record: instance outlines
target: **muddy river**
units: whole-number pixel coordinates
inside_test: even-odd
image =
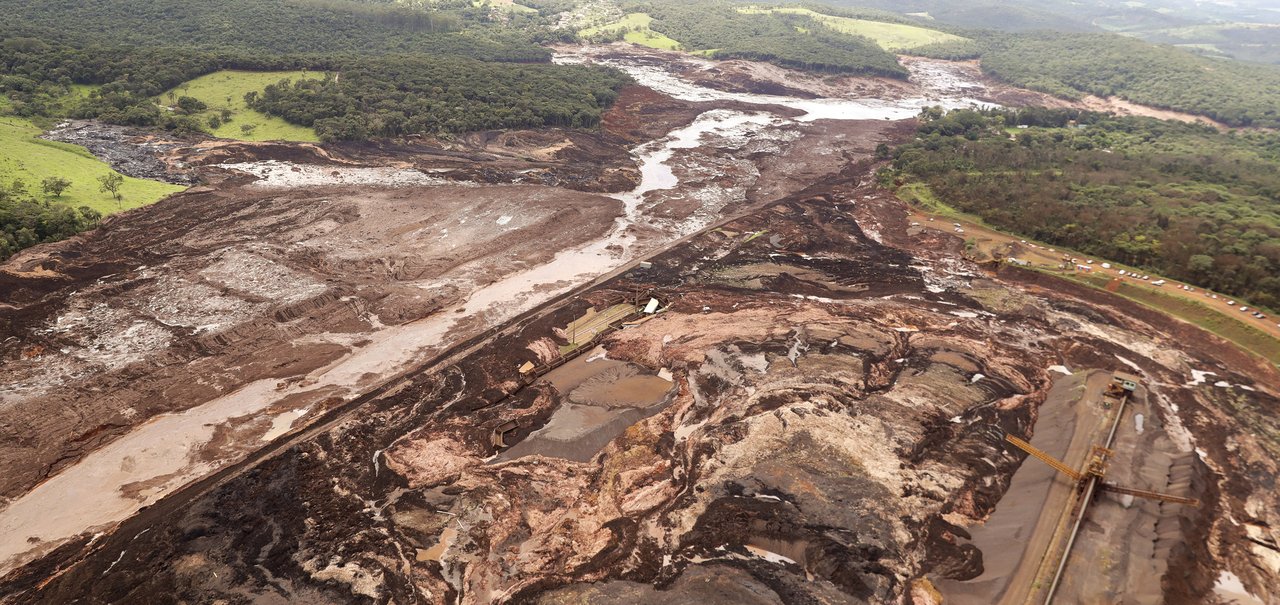
[[[283,387],[274,379],[255,382],[184,412],[159,416],[58,473],[0,511],[0,575],[85,532],[104,531],[164,496],[235,461],[226,457],[207,461],[200,455],[218,427],[234,419],[260,415],[272,404],[287,398],[317,399],[332,394],[348,400],[409,369],[452,344],[447,335],[462,321],[477,318],[486,326],[498,324],[619,267],[641,255],[701,229],[714,220],[716,208],[681,222],[664,221],[645,213],[646,193],[682,187],[671,160],[707,141],[743,141],[761,127],[785,130],[789,119],[767,113],[712,110],[665,137],[633,149],[643,177],[635,190],[615,196],[624,208],[614,227],[603,237],[584,246],[562,251],[548,262],[474,288],[463,307],[407,324],[385,327],[368,335],[368,345]],[[917,98],[886,100],[866,98],[804,100],[788,97],[721,92],[686,82],[656,66],[609,62],[632,75],[640,83],[677,98],[702,101],[729,100],[785,106],[806,112],[795,121],[890,119],[911,118],[925,105],[960,107],[981,103],[961,95],[973,87],[958,85],[956,73],[923,74],[921,83],[929,92]],[[598,448],[595,443],[647,414],[647,406],[606,406],[570,402],[540,437],[526,440],[534,445],[546,443],[541,439],[578,434],[575,452],[562,452],[567,457],[579,457]],[[277,162],[238,167],[267,179],[300,173],[308,186],[334,179],[334,184],[380,184],[378,171],[327,168],[323,171],[294,170]],[[281,435],[296,423],[304,425],[303,404],[271,417],[271,436]],[[656,227],[659,234],[637,247],[632,226]],[[433,181],[397,171],[387,178],[418,186]],[[655,383],[640,380],[637,389],[655,391]],[[584,60],[561,56],[561,63]]]

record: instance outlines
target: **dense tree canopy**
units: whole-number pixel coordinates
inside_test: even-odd
[[[209,127],[209,122],[191,115],[198,110],[189,102],[177,112],[162,111],[153,98],[187,80],[222,69],[344,71],[350,77],[340,85],[332,81],[294,90],[279,88],[257,100],[265,110],[317,128],[330,140],[413,133],[548,125],[593,126],[620,86],[619,73],[604,68],[549,66],[550,52],[534,41],[555,37],[532,16],[516,27],[491,21],[492,10],[473,7],[469,0],[438,0],[425,8],[394,3],[371,3],[342,0],[229,0],[205,4],[174,0],[138,0],[127,3],[104,0],[17,0],[9,13],[0,17],[0,92],[9,98],[12,112],[22,116],[97,118],[106,122],[195,132]],[[69,94],[75,84],[99,85],[84,98]],[[113,31],[111,39],[93,33]]]
[[[654,19],[649,28],[677,40],[687,48],[705,50],[708,55],[717,58],[738,58],[771,62],[788,67],[818,71],[879,75],[906,78],[907,72],[898,63],[894,55],[885,51],[868,38],[834,32],[806,16],[790,14],[744,14],[731,3],[712,2],[690,3],[671,0],[657,0],[636,5],[627,10],[649,13]]]
[[[40,243],[60,240],[96,226],[102,215],[88,207],[73,209],[66,205],[35,200],[20,188],[4,187],[0,189],[0,260],[4,260],[23,248]]]
[[[1280,138],[1276,133],[1222,133],[1203,126],[1135,117],[1124,118],[1062,110],[1035,109],[1019,111],[938,113],[921,125],[918,139],[895,150],[893,168],[887,175],[900,183],[924,183],[941,202],[982,217],[994,226],[1051,243],[1141,267],[1249,299],[1258,304],[1280,308]],[[1031,125],[1027,129],[1005,128],[1014,124]]]
[[[1280,127],[1280,68],[1204,58],[1176,49],[1111,34],[1077,34],[1039,32],[1030,34],[1012,34],[991,36],[982,55],[982,64],[985,71],[1014,84],[1069,98],[1078,98],[1085,95],[1116,96],[1138,103],[1208,116],[1232,126]]]
[[[340,77],[271,84],[261,95],[253,95],[247,100],[254,109],[279,116],[291,122],[314,127],[324,140],[354,140],[428,133],[457,132],[486,129],[552,126],[593,127],[599,123],[603,110],[615,100],[618,91],[629,79],[620,72],[584,66],[518,65],[479,62],[467,59],[400,56],[355,62],[343,69]]]
[[[393,3],[367,3],[338,0],[220,0],[212,3],[169,0],[10,0],[0,18],[0,31],[28,31],[47,39],[68,38],[108,45],[196,48],[244,53],[305,54],[411,52],[464,55],[485,60],[514,61],[546,61],[550,53],[535,44],[525,31],[485,26],[463,20],[467,16],[482,17],[470,9],[470,2],[444,1],[434,3],[435,11]]]

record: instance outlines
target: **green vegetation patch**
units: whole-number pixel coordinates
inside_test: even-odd
[[[623,40],[629,43],[665,50],[677,50],[681,46],[679,42],[651,29],[652,17],[646,13],[631,13],[615,21],[602,25],[585,29],[579,32],[579,37],[585,40],[594,40],[614,38],[621,34]]]
[[[733,3],[708,0],[694,4],[673,0],[654,0],[644,6],[651,19],[648,28],[678,42],[684,50],[703,51],[703,56],[720,59],[743,59],[769,62],[789,68],[821,72],[869,75],[906,78],[908,72],[897,62],[897,58],[866,37],[842,33],[820,25],[806,15],[783,12],[744,13]]]
[[[312,71],[276,71],[260,72],[225,70],[209,74],[184,83],[168,91],[157,99],[160,104],[173,106],[180,97],[189,97],[201,101],[208,108],[191,114],[199,117],[213,135],[223,138],[253,141],[268,141],[273,140],[315,142],[320,140],[314,129],[290,123],[281,118],[265,114],[247,106],[243,97],[250,92],[260,93],[268,86],[285,80],[296,81],[324,78],[324,73]]]
[[[768,8],[747,7],[738,9],[742,13],[752,14],[786,13],[805,16],[841,33],[866,37],[874,41],[883,49],[893,51],[910,49],[933,44],[968,41],[967,38],[935,30],[910,25],[828,15],[805,8],[792,7]]]
[[[72,0],[12,0],[5,5],[6,15],[0,16],[0,34],[9,26],[30,32],[55,31],[64,37],[105,45],[148,46],[166,49],[189,48],[262,54],[345,53],[376,54],[391,52],[409,52],[461,54],[491,60],[546,60],[550,52],[537,46],[526,32],[493,28],[493,35],[474,35],[470,28],[489,30],[482,22],[467,22],[464,18],[469,10],[477,21],[486,18],[472,8],[443,10],[384,2],[364,2],[345,0],[296,0],[265,2],[258,0],[220,0],[216,2],[192,2],[188,0],[132,0],[128,2]]]
[[[73,208],[87,206],[105,215],[149,204],[185,188],[181,186],[161,182],[125,177],[120,189],[122,199],[118,204],[111,194],[99,191],[98,178],[113,173],[110,167],[93,156],[82,147],[34,138],[43,132],[27,120],[11,117],[0,118],[0,186],[9,188],[15,179],[24,182],[27,195]],[[59,197],[47,196],[41,190],[41,183],[48,177],[61,177],[72,183]]]
[[[359,61],[324,79],[297,79],[269,85],[248,103],[252,108],[314,130],[323,141],[393,138],[410,134],[437,134],[494,129],[541,127],[593,127],[599,124],[606,108],[616,99],[619,89],[632,80],[620,71],[592,66],[520,65],[481,62],[456,58],[433,58],[417,56],[392,56]]]
[[[981,58],[984,71],[1013,84],[1068,98],[1079,98],[1087,95],[1114,96],[1149,106],[1203,115],[1232,126],[1280,127],[1280,67],[1216,60],[1118,35],[1038,32],[1030,34],[998,35],[987,41]]]
[[[472,5],[479,8],[494,8],[502,11],[520,14],[538,13],[537,9],[522,5],[511,0],[473,0]]]
[[[1272,132],[1224,133],[1202,125],[1065,110],[1030,108],[1020,110],[927,112],[916,139],[895,149],[892,167],[881,173],[883,183],[897,185],[901,196],[947,217],[966,212],[994,228],[1204,287],[1249,301],[1253,307],[1280,308],[1280,208],[1275,201],[1280,193],[1280,134]]]

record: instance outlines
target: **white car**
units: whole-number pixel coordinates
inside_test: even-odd
[[[1248,311],[1248,307],[1246,306],[1241,306],[1239,309],[1239,311],[1243,312],[1247,312]]]
[[[1225,303],[1229,306],[1233,306],[1236,304],[1235,301],[1230,300]]]

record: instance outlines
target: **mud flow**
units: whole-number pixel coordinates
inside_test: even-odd
[[[1118,370],[1142,382],[1115,434],[1109,478],[1128,486],[1198,498],[1196,508],[1100,495],[1070,555],[1059,598],[1065,602],[1275,600],[1280,557],[1276,544],[1277,371],[1204,332],[1109,295],[1024,270],[971,263],[954,234],[910,227],[906,205],[876,185],[874,148],[912,136],[921,107],[1030,102],[1038,97],[983,81],[972,64],[911,60],[911,81],[809,76],[746,61],[718,62],[614,45],[557,49],[557,61],[613,64],[635,77],[597,131],[518,131],[362,145],[163,141],[142,134],[114,135],[94,153],[127,155],[199,181],[184,193],[112,218],[95,232],[25,251],[0,266],[0,377],[0,602],[617,603],[1009,603],[1035,590],[1076,487],[1004,440],[1011,433],[1077,467],[1113,414],[1098,395]],[[89,137],[101,127],[89,124],[56,135]]]

